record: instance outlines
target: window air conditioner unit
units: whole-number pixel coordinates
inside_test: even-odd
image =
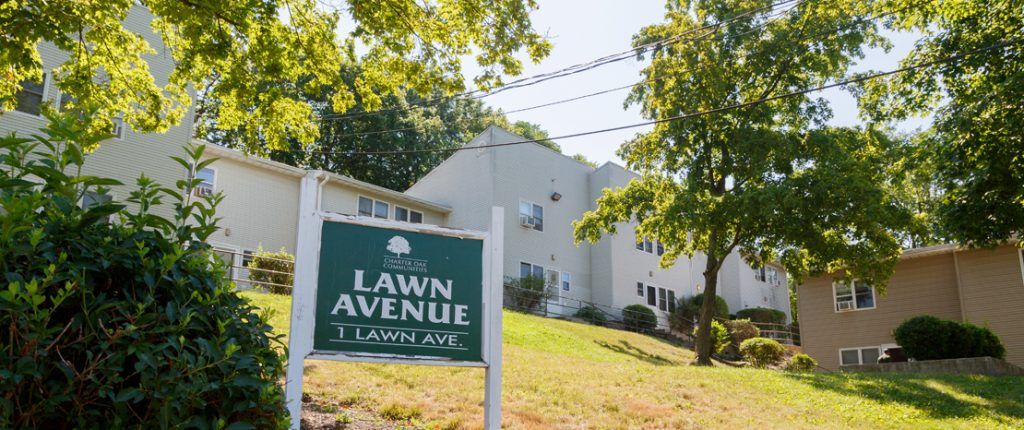
[[[853,302],[849,301],[844,301],[842,302],[838,302],[837,305],[837,310],[840,311],[847,311],[852,310]]]
[[[524,227],[532,228],[536,225],[535,224],[532,217],[525,215],[520,215],[519,217],[520,225]]]
[[[200,197],[208,197],[213,195],[214,191],[211,187],[203,186],[198,186],[193,189],[193,195]]]

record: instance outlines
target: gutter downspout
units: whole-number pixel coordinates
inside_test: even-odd
[[[956,284],[961,316],[961,320],[965,322],[967,321],[962,288],[962,284],[959,261],[958,256],[958,251],[954,249],[953,253],[954,265],[956,277]]]
[[[330,175],[325,174],[325,172],[319,170],[315,172],[317,176],[322,176],[322,181],[318,182],[317,187],[316,212],[321,212],[323,197],[323,189],[329,180],[330,179]]]

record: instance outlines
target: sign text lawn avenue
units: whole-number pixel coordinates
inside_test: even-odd
[[[324,221],[322,230],[313,350],[324,353],[381,354],[465,361],[482,361],[483,302],[482,241],[343,223]]]

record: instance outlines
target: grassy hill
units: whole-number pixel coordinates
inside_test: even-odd
[[[1024,378],[978,376],[827,374],[798,375],[772,371],[723,367],[699,368],[686,365],[693,357],[692,352],[647,336],[505,311],[504,338],[503,427],[511,429],[585,429],[786,428],[924,428],[945,429],[1024,428]],[[311,361],[307,363],[304,391],[318,402],[342,408],[351,407],[390,417],[412,416],[416,428],[482,428],[483,371],[479,369],[454,369],[422,366],[380,365]],[[287,333],[290,303],[289,297],[246,292],[257,305],[274,311],[271,324],[282,333]]]

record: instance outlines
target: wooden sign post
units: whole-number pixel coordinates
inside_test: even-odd
[[[475,367],[486,368],[485,409],[485,429],[500,429],[502,297],[502,249],[503,209],[492,208],[491,232],[479,232],[322,212],[319,208],[320,172],[311,172],[302,180],[286,386],[286,399],[293,429],[298,429],[301,416],[302,379],[305,359]]]

